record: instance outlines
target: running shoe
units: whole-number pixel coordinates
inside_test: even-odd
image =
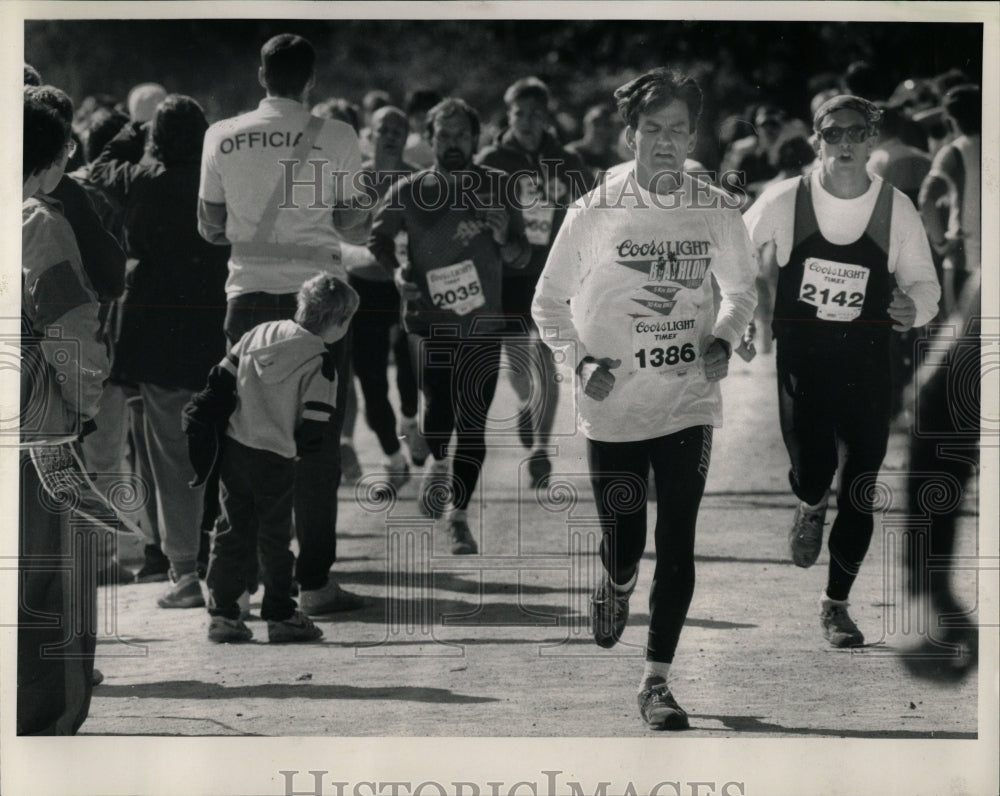
[[[318,627],[301,611],[297,611],[285,621],[268,620],[267,624],[269,643],[289,643],[314,641],[322,637],[323,631]]]
[[[171,609],[180,609],[204,607],[205,601],[201,589],[197,573],[193,572],[188,573],[177,579],[171,571],[172,586],[157,599],[157,603],[160,608]]]
[[[825,503],[818,509],[811,511],[804,508],[800,502],[796,510],[792,527],[789,533],[789,545],[792,558],[795,565],[804,568],[811,567],[817,559],[822,548],[823,532],[827,507]]]
[[[253,636],[252,630],[240,619],[230,619],[223,616],[213,616],[210,621],[207,635],[209,640],[216,643],[239,643],[249,641]]]
[[[645,681],[637,699],[641,717],[650,728],[658,730],[681,730],[689,728],[688,716],[675,700],[664,678],[660,677],[650,677]]]
[[[839,648],[862,646],[865,638],[847,612],[847,603],[823,599],[821,603],[821,623],[825,637],[832,646]]]
[[[355,610],[365,607],[367,603],[364,598],[341,588],[335,581],[330,578],[322,588],[311,590],[302,589],[299,594],[299,604],[303,613],[310,615],[322,615],[331,613]]]
[[[626,626],[629,614],[629,600],[635,586],[624,592],[615,589],[606,571],[591,600],[591,626],[595,641],[601,648],[611,648],[619,641]]]
[[[478,553],[478,547],[466,521],[459,519],[454,519],[449,521],[448,531],[451,544],[451,553],[455,555],[473,555]]]

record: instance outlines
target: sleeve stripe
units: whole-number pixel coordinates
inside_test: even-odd
[[[238,365],[235,359],[231,355],[227,355],[220,364],[223,369],[234,376],[238,376]]]
[[[317,401],[306,401],[304,405],[305,409],[316,411],[322,411],[330,413],[334,413],[335,407],[329,403]]]
[[[305,409],[303,412],[302,419],[323,422],[329,421],[331,414],[330,412]]]

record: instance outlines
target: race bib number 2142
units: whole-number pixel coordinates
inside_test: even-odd
[[[846,322],[854,320],[861,315],[870,273],[869,268],[817,258],[807,258],[804,263],[803,274],[799,296],[799,300],[816,308],[816,318],[824,320]]]

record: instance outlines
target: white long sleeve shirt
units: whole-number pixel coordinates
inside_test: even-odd
[[[720,384],[706,380],[701,354],[708,335],[723,339],[735,348],[756,307],[755,269],[749,238],[731,196],[685,174],[682,187],[670,195],[653,195],[639,187],[631,170],[613,178],[571,206],[555,240],[536,289],[532,312],[543,339],[556,353],[556,359],[573,369],[584,356],[619,360],[613,390],[603,402],[588,398],[577,383],[578,425],[586,437],[601,441],[635,441],[665,435],[696,425],[723,425]],[[715,278],[723,299],[716,315],[711,278]]]
[[[914,302],[917,312],[914,326],[923,326],[937,313],[940,290],[923,224],[911,201],[894,187],[887,269],[894,274],[898,285]],[[794,241],[795,203],[799,178],[795,177],[775,184],[764,192],[743,217],[755,250],[773,241],[779,267],[787,266]],[[823,238],[836,245],[847,245],[857,240],[865,232],[883,183],[882,179],[873,175],[868,192],[854,199],[839,199],[822,188],[817,168],[805,179],[810,179],[815,216]]]

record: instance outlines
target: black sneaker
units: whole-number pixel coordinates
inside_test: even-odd
[[[595,641],[601,648],[612,648],[619,641],[626,626],[629,614],[629,600],[635,584],[626,592],[619,591],[614,588],[606,571],[591,600],[591,627]]]
[[[650,728],[658,730],[681,730],[690,728],[687,713],[678,705],[663,677],[650,677],[645,682],[637,698],[640,714],[642,718]]]
[[[864,645],[864,636],[847,612],[847,604],[825,599],[821,601],[821,623],[825,637],[833,647],[842,648]]]
[[[141,569],[136,573],[135,582],[140,583],[163,582],[169,580],[169,560],[158,545],[152,544],[147,544],[144,549],[144,563]]]
[[[466,521],[456,519],[449,522],[448,532],[451,545],[451,553],[455,555],[473,555],[478,553],[478,547]]]
[[[789,532],[789,543],[790,551],[794,564],[799,567],[806,568],[811,567],[819,556],[822,546],[824,525],[827,508],[826,504],[815,510],[805,510],[800,503],[796,510],[792,526]]]

